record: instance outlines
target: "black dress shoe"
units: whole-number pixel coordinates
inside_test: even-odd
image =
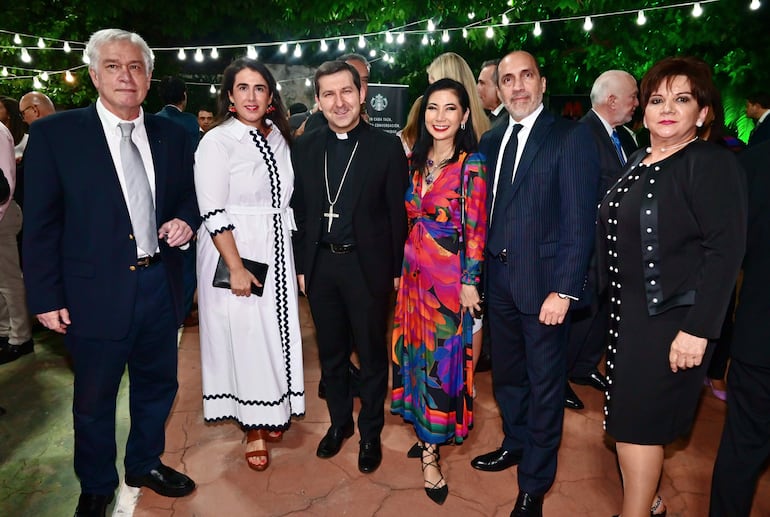
[[[105,517],[107,507],[113,499],[113,495],[86,494],[82,493],[79,498],[79,502],[75,511],[74,517]]]
[[[360,449],[358,459],[358,468],[363,473],[372,473],[378,468],[382,460],[382,454],[381,443],[379,439],[360,441]]]
[[[475,372],[486,372],[491,370],[491,358],[489,354],[482,353],[479,357],[476,367]]]
[[[30,339],[23,343],[18,345],[7,344],[0,349],[0,364],[5,364],[16,360],[24,355],[31,353],[33,350],[33,341]]]
[[[195,489],[195,482],[187,476],[167,466],[160,464],[159,466],[151,470],[146,474],[139,476],[125,476],[125,482],[128,486],[137,487],[146,487],[165,497],[180,497],[188,495]]]
[[[321,458],[330,458],[336,455],[340,450],[344,439],[351,437],[353,434],[353,423],[352,421],[341,428],[334,427],[330,427],[326,434],[319,443],[316,453],[317,456]]]
[[[577,395],[568,383],[567,383],[565,388],[564,405],[565,408],[579,410],[584,408],[584,405]]]
[[[501,471],[511,467],[519,463],[522,456],[522,451],[508,451],[501,448],[489,453],[478,456],[471,461],[471,466],[478,470],[493,472]]]
[[[542,514],[543,496],[534,496],[524,492],[520,492],[517,498],[515,506],[511,513],[511,517],[542,517],[543,513]]]
[[[606,378],[598,370],[593,370],[587,376],[574,377],[570,377],[570,381],[579,385],[587,385],[603,392],[608,389],[608,384]]]

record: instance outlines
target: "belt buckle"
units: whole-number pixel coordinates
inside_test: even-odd
[[[332,243],[330,243],[330,250],[331,250],[333,254],[344,254],[347,252],[346,245],[342,244],[343,245],[339,245]]]
[[[148,256],[140,258],[138,258],[136,263],[137,267],[141,267],[145,268],[149,266],[150,265],[150,261],[152,257]]]

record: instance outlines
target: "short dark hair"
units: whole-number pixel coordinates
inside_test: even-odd
[[[307,106],[303,103],[299,102],[295,102],[290,105],[288,109],[290,115],[301,114],[309,111]]]
[[[747,97],[747,102],[754,104],[758,104],[764,108],[770,108],[770,94],[763,92],[755,92]]]
[[[169,104],[177,105],[184,101],[186,94],[186,86],[184,81],[177,77],[171,76],[167,76],[162,78],[158,86],[158,90],[160,97],[164,104],[168,105]]]
[[[355,87],[360,93],[361,87],[361,82],[359,73],[353,66],[342,60],[335,60],[322,63],[318,68],[314,76],[314,87],[316,96],[319,96],[319,79],[325,76],[334,74],[343,71],[347,71],[351,73]]]
[[[683,76],[687,78],[690,84],[691,93],[697,102],[700,108],[714,106],[717,95],[717,90],[712,79],[711,69],[705,61],[694,57],[667,57],[653,65],[643,77],[640,88],[640,105],[644,108],[647,104],[653,92],[664,82],[668,85],[678,76]]]

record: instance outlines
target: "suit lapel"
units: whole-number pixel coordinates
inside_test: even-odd
[[[490,191],[496,180],[497,164],[503,137],[507,128],[507,124],[502,124],[492,128],[489,133],[489,137],[492,142],[490,145],[490,152],[487,157],[488,184]],[[486,201],[487,215],[491,211],[493,196],[488,194]],[[498,184],[498,190],[500,187]]]
[[[512,188],[512,197],[515,196],[516,192],[529,172],[534,159],[546,137],[550,131],[554,121],[553,115],[544,108],[536,120],[525,144],[524,150],[514,177]]]

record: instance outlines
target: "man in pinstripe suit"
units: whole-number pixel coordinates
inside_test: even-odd
[[[502,414],[504,437],[501,448],[472,460],[472,466],[480,470],[497,471],[518,464],[519,493],[512,516],[541,516],[544,496],[555,478],[557,454],[562,431],[564,391],[566,380],[566,341],[569,310],[580,304],[589,257],[592,249],[599,171],[598,150],[587,126],[557,118],[544,109],[542,101],[546,86],[535,58],[527,52],[517,51],[509,54],[499,62],[496,79],[501,98],[510,116],[509,123],[498,125],[483,136],[479,150],[486,155],[493,196],[489,196],[490,224],[487,247],[487,294],[492,346],[491,354],[494,392]]]

